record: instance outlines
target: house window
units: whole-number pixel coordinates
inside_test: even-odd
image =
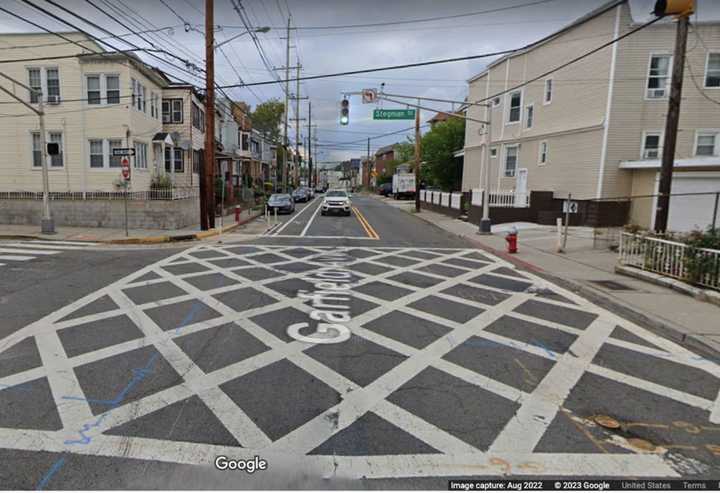
[[[545,79],[544,94],[544,104],[548,104],[551,103],[553,94],[553,79],[547,79],[546,81]]]
[[[88,76],[86,80],[87,82],[87,104],[92,105],[101,104],[101,96],[100,75],[95,75],[93,76]]]
[[[60,101],[60,85],[58,69],[56,68],[47,68],[46,73],[47,97],[49,102],[55,101],[58,102]]]
[[[533,127],[534,119],[534,106],[535,105],[531,104],[526,107],[526,128],[529,128],[528,129]]]
[[[720,53],[709,53],[707,63],[706,69],[705,86],[707,88],[720,88]]]
[[[672,55],[651,55],[647,86],[647,98],[652,99],[661,99],[667,97],[670,80],[670,68],[672,59]]]
[[[181,148],[175,148],[165,147],[165,171],[169,173],[173,171],[173,166],[175,172],[184,172],[183,149]]]
[[[165,147],[164,159],[165,171],[168,173],[170,173],[172,169],[171,167],[172,165],[172,149],[169,147]]]
[[[192,105],[192,114],[193,126],[199,130],[203,130],[205,124],[204,111],[200,109],[200,108],[197,104],[193,102]]]
[[[199,174],[202,167],[203,160],[204,158],[203,154],[204,150],[193,150],[193,164],[192,162],[193,169],[193,173]]]
[[[521,111],[522,98],[522,94],[519,90],[510,94],[510,104],[508,116],[508,123],[516,123],[520,121]]]
[[[718,132],[700,132],[697,134],[696,149],[695,156],[714,156],[718,155],[717,145],[718,141]]]
[[[103,139],[89,139],[90,165],[91,168],[103,168],[104,164]]]
[[[120,87],[119,76],[115,75],[105,75],[106,89],[106,104],[120,104]]]
[[[548,145],[547,141],[544,141],[540,143],[539,148],[539,165],[543,165],[547,164],[548,158]]]
[[[183,99],[163,99],[162,105],[163,113],[163,123],[168,123],[179,124],[183,123]]]
[[[141,92],[142,96],[141,104],[141,108],[138,108],[144,113],[148,112],[147,111],[146,99],[147,95],[147,88],[143,84]]]
[[[42,167],[41,141],[39,132],[32,132],[32,145],[33,163],[33,167]]]
[[[133,78],[131,78],[131,90],[132,106],[135,108],[138,95],[138,85],[137,81]]]
[[[658,159],[661,154],[661,132],[649,132],[645,134],[643,142],[642,159]]]
[[[48,142],[53,143],[57,143],[59,148],[59,154],[50,156],[51,157],[50,166],[53,167],[63,167],[63,152],[64,154],[63,144],[62,133],[58,132],[50,132]]]
[[[517,168],[518,156],[518,145],[506,147],[505,168],[504,173],[506,177],[514,177]]]
[[[174,148],[174,166],[175,172],[184,172],[184,152],[182,148]]]
[[[30,103],[38,103],[40,94],[42,91],[41,72],[41,68],[29,68],[28,71],[28,77],[29,85],[33,90],[30,94]]]
[[[113,149],[119,148],[123,148],[122,140],[118,139],[112,139],[108,140],[109,152],[109,168],[117,168],[121,167],[121,163],[122,157],[120,156],[113,156]]]
[[[146,143],[136,142],[134,143],[135,153],[135,168],[140,169],[148,169],[147,156],[147,152],[148,146]]]
[[[490,157],[492,158],[496,158],[497,156],[497,148],[494,148],[494,147],[490,149]]]
[[[242,133],[241,144],[243,152],[244,151],[248,151],[249,149],[249,135],[246,133]]]

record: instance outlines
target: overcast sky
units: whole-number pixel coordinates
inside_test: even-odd
[[[291,31],[291,66],[299,57],[303,76],[471,55],[519,47],[547,35],[602,4],[605,0],[549,0],[545,3],[499,12],[399,25],[333,29],[311,29],[317,27],[413,20],[473,13],[502,7],[534,3],[530,0],[242,0],[242,4],[253,26],[269,26],[272,30],[258,36],[272,66],[279,67],[285,64],[285,26],[290,12],[293,25],[301,29]],[[313,108],[312,122],[317,125],[321,161],[336,161],[365,154],[365,145],[340,145],[412,126],[414,122],[385,122],[372,120],[372,105],[363,105],[357,96],[351,98],[351,123],[347,127],[338,124],[339,103],[343,93],[379,86],[383,81],[388,93],[462,100],[467,92],[466,80],[483,69],[489,59],[302,82],[301,95],[311,97]],[[204,56],[204,36],[196,31],[185,32],[181,19],[202,29],[204,0],[165,0],[166,6],[159,0],[90,0],[110,12],[106,1],[122,9],[133,20],[120,19],[134,29],[171,26],[173,32],[147,36],[182,57],[191,59],[200,64]],[[271,78],[249,36],[245,35],[223,46],[224,53],[216,52],[216,75],[220,85],[238,84],[238,73],[245,82],[267,81]],[[215,0],[215,21],[222,29],[216,33],[218,43],[243,31],[240,19],[229,0]],[[263,100],[284,96],[281,88],[275,84],[226,90],[234,99],[247,101],[253,107]],[[61,4],[115,33],[127,33],[126,29],[88,5],[85,0],[58,0]],[[69,26],[54,21],[16,0],[0,0],[1,5],[51,29],[72,30]],[[0,23],[1,31],[34,31],[38,29],[4,15]],[[699,0],[698,10],[701,16],[720,17],[720,3],[716,0]],[[655,0],[631,0],[634,15],[638,21],[647,17]],[[144,55],[149,63],[198,85],[204,85],[202,78],[193,78]],[[405,139],[404,134],[372,140],[371,149]],[[99,36],[105,35],[65,13],[54,10],[59,15]],[[307,118],[307,99],[301,103],[301,118]],[[450,105],[432,104],[435,109],[448,110]],[[118,41],[110,41],[114,46],[128,48]],[[431,112],[423,112],[423,120],[430,118]],[[51,10],[42,0],[32,0]],[[128,38],[144,46],[148,46],[136,38]],[[307,128],[302,128],[302,137],[307,136]]]

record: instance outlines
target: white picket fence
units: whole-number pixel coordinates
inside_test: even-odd
[[[529,194],[520,194],[512,190],[491,190],[489,194],[489,203],[490,207],[512,208],[525,208],[529,207]],[[479,207],[483,205],[483,189],[472,189],[472,204]]]
[[[183,187],[179,188],[157,189],[141,191],[127,191],[127,200],[181,200],[199,197],[199,187]],[[87,192],[50,192],[49,196],[50,200],[124,200],[126,197],[125,191],[89,191]],[[5,200],[43,200],[43,192],[19,192],[0,192],[0,199]]]
[[[634,267],[678,279],[690,281],[696,284],[720,291],[720,250],[706,249],[693,249],[683,243],[627,233],[622,233],[619,252],[619,260],[620,264]]]

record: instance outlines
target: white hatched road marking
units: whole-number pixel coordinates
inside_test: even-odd
[[[41,250],[26,248],[0,248],[0,253],[16,254],[37,255],[52,255],[57,254],[62,252],[55,250]]]
[[[99,246],[99,243],[89,242],[57,241],[41,240],[30,240],[32,241],[12,242],[0,242],[0,260],[18,262],[24,262],[34,260],[41,256],[57,255],[69,251],[77,251]],[[7,266],[12,264],[0,263],[0,266]]]
[[[645,381],[591,364],[602,343],[624,344],[609,337],[616,324],[680,357],[675,360],[718,376],[720,367],[708,361],[691,365],[694,354],[568,292],[552,285],[552,290],[577,304],[576,308],[599,316],[592,325],[583,331],[565,330],[578,336],[569,353],[552,357],[536,346],[519,347],[518,341],[484,331],[487,326],[529,299],[570,308],[568,304],[537,298],[531,293],[509,293],[506,300],[492,307],[437,292],[460,283],[475,285],[470,278],[508,264],[485,253],[493,262],[477,269],[462,269],[464,273],[451,279],[422,272],[442,282],[427,288],[410,287],[390,277],[477,251],[466,249],[336,247],[333,251],[362,250],[371,254],[348,265],[366,263],[384,266],[386,270],[374,276],[358,272],[360,286],[377,281],[411,290],[409,294],[392,302],[354,291],[355,298],[375,303],[376,307],[356,317],[348,324],[353,334],[403,354],[408,358],[363,388],[304,352],[312,345],[295,341],[287,343],[251,321],[250,317],[290,307],[309,313],[310,306],[268,288],[267,284],[301,278],[313,273],[290,273],[278,270],[284,263],[304,262],[319,268],[326,266],[316,259],[329,251],[324,247],[251,245],[259,252],[233,254],[229,249],[250,246],[245,244],[199,245],[154,263],[47,316],[0,341],[0,353],[29,336],[36,336],[45,366],[0,378],[0,385],[16,385],[47,376],[65,428],[53,432],[0,428],[0,448],[64,452],[209,465],[216,455],[237,456],[236,447],[101,434],[107,430],[196,394],[244,446],[243,453],[296,465],[298,471],[319,470],[339,476],[373,478],[525,474],[551,476],[596,476],[679,477],[679,472],[660,455],[616,454],[539,453],[531,452],[578,379],[588,371],[634,387],[647,386]],[[496,437],[488,453],[482,451],[384,399],[422,371],[433,367],[485,390],[521,404],[517,414]],[[262,368],[285,358],[341,393],[341,402],[273,443],[251,418],[219,389],[220,385]],[[62,394],[85,397],[70,368],[146,346],[154,347],[184,379],[182,383],[117,407],[93,433],[92,443],[82,447],[64,445],[64,441],[90,413],[84,400],[72,407],[59,399]],[[473,335],[557,362],[534,391],[524,392],[441,358]],[[347,427],[370,410],[444,454],[406,454],[377,457],[307,456],[307,452]],[[229,323],[233,321],[271,349],[206,374],[172,341],[176,338]],[[68,358],[57,336],[57,329],[105,319],[125,312],[146,337]],[[420,350],[361,327],[367,322],[397,310],[447,326],[452,331]],[[189,300],[199,300],[220,313],[221,317],[183,327],[182,333],[162,330],[145,312],[148,308]],[[431,294],[485,310],[467,323],[456,323],[406,306]],[[277,302],[238,313],[212,296],[248,286],[273,297]],[[137,306],[123,291],[131,286],[151,285],[167,281],[188,294]],[[279,271],[279,276],[255,282],[242,277],[243,269],[226,270],[211,263],[214,259],[238,257],[255,266]],[[108,294],[120,308],[64,322],[59,321],[76,310]],[[713,403],[654,383],[653,393],[708,411]],[[233,285],[202,291],[187,281],[210,273],[221,273],[235,281]],[[164,269],[170,265],[199,264],[206,268],[203,272],[175,275]],[[405,268],[382,263],[388,255],[414,259],[415,264]],[[421,260],[403,254],[419,250],[438,254],[436,258]],[[526,314],[521,319],[562,330],[562,326]],[[300,247],[314,253],[300,259],[284,252]],[[252,257],[272,253],[283,260],[267,263]],[[548,283],[530,273],[523,273],[535,285],[549,287]],[[339,421],[335,427],[326,419],[329,412],[339,412]],[[200,251],[218,254],[200,259],[188,255]],[[152,271],[160,280],[136,282]],[[482,285],[487,291],[504,291]],[[542,420],[533,419],[540,412]]]
[[[69,245],[52,243],[53,244],[43,243],[37,243],[35,241],[27,243],[10,243],[1,245],[4,247],[14,247],[38,249],[51,250],[56,250],[60,251],[65,250],[84,250],[88,248],[88,246]]]
[[[26,261],[31,260],[36,258],[37,257],[30,256],[8,255],[0,255],[0,260],[13,261]]]

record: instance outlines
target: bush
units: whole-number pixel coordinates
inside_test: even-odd
[[[154,174],[151,178],[150,184],[150,188],[154,190],[165,189],[173,189],[173,184],[170,176],[165,174]]]

